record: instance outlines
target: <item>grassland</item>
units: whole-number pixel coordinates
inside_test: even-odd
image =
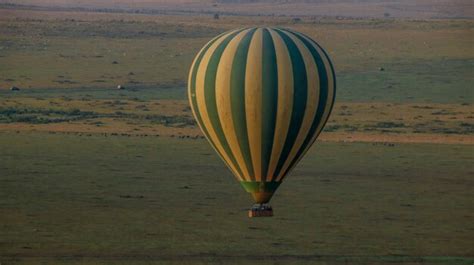
[[[474,23],[470,20],[439,20],[421,21],[377,20],[343,20],[327,19],[311,20],[295,24],[288,18],[256,17],[224,17],[217,21],[208,16],[156,16],[98,13],[27,11],[0,10],[0,68],[1,88],[6,89],[13,85],[26,89],[49,88],[115,88],[118,84],[143,87],[185,87],[188,70],[194,55],[212,36],[231,28],[255,25],[274,25],[293,28],[308,34],[326,48],[333,59],[338,75],[338,99],[344,101],[422,101],[444,103],[473,102],[471,90],[473,59],[472,31]]]
[[[105,99],[98,96],[79,97],[8,97],[0,101],[0,131],[10,131],[88,134],[121,135],[134,136],[138,135],[161,136],[185,138],[202,138],[202,134],[194,120],[190,109],[186,101],[177,99],[153,99],[129,98],[134,93],[143,93],[143,89],[136,92],[130,92],[122,97]],[[382,103],[359,103],[347,102],[337,104],[321,138],[322,140],[339,141],[420,142],[473,144],[474,126],[472,122],[473,116],[472,106],[468,104]]]
[[[250,196],[242,190],[205,141],[146,137],[120,137],[51,135],[38,133],[24,134],[0,133],[1,188],[2,197],[0,211],[2,218],[0,247],[2,263],[76,264],[116,264],[143,263],[204,264],[208,262],[246,264],[254,260],[270,264],[342,264],[365,263],[381,264],[404,261],[408,264],[471,264],[473,253],[470,244],[474,239],[472,196],[473,189],[472,160],[472,147],[463,145],[402,144],[393,146],[375,145],[368,143],[320,143],[308,155],[280,189],[273,202],[276,216],[271,219],[247,219],[246,210],[251,203]]]
[[[256,261],[263,264],[473,264],[474,218],[472,214],[474,121],[472,84],[474,60],[472,40],[474,25],[471,19],[441,20],[359,19],[324,17],[305,17],[297,23],[289,17],[267,16],[223,16],[215,21],[210,14],[144,14],[104,12],[54,11],[0,8],[0,264],[246,264]],[[204,140],[192,117],[186,98],[186,75],[194,55],[212,36],[232,28],[255,25],[272,25],[292,28],[310,35],[327,49],[336,66],[338,85],[336,106],[320,140],[280,189],[272,202],[276,216],[270,219],[248,219],[245,212],[252,202]],[[21,91],[9,91],[9,86],[19,86]],[[120,84],[127,89],[115,89]]]
[[[0,76],[4,85],[0,84],[1,130],[14,131],[18,130],[58,132],[142,134],[197,137],[200,133],[192,122],[186,99],[186,75],[194,55],[209,38],[231,28],[263,24],[290,27],[310,35],[326,47],[335,64],[338,78],[338,98],[335,115],[328,125],[326,139],[348,141],[359,140],[471,143],[473,129],[471,104],[474,100],[472,92],[473,47],[472,40],[473,22],[469,20],[437,20],[353,19],[315,18],[296,23],[286,17],[252,17],[224,16],[217,21],[208,16],[151,15],[86,12],[58,12],[0,9],[2,15],[1,24]],[[49,117],[44,114],[52,111],[67,112],[73,110],[95,114],[82,117],[64,117],[57,113]],[[13,85],[21,87],[21,91],[13,93],[7,89]],[[114,89],[120,84],[128,89],[122,90]]]

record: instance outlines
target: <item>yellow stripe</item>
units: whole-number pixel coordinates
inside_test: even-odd
[[[279,182],[284,176],[284,174],[297,154],[304,142],[307,136],[316,115],[320,90],[319,85],[319,78],[316,63],[308,48],[296,37],[292,33],[283,32],[294,41],[303,58],[307,76],[307,99],[305,111],[301,127],[298,133],[297,137],[288,157],[283,166],[277,179]]]
[[[277,63],[278,79],[278,106],[275,129],[272,151],[266,180],[270,180],[274,177],[274,173],[278,163],[288,132],[293,106],[293,92],[294,94],[293,82],[292,65],[288,50],[283,40],[274,30],[268,29],[274,42]]]
[[[262,57],[263,35],[263,30],[261,29],[256,30],[250,43],[247,59],[245,78],[245,104],[247,128],[249,144],[252,162],[254,170],[254,176],[256,181],[261,181],[262,155],[261,145],[262,127],[262,69]]]
[[[319,124],[311,143],[313,143],[316,139],[320,132],[322,131],[324,124],[323,122],[327,120],[329,114],[332,106],[332,104],[334,97],[334,78],[329,61],[327,57],[323,51],[309,39],[303,36],[305,38],[310,42],[320,55],[323,60],[328,77],[328,89],[327,104],[326,104],[322,119],[320,120],[323,121]],[[310,146],[309,144],[308,149]]]
[[[334,94],[334,79],[333,81],[334,76],[331,69],[328,58],[325,55],[323,51],[308,38],[304,36],[303,37],[309,41],[320,55],[323,60],[324,65],[328,76],[328,94],[325,109],[323,113],[321,121],[316,130],[313,137],[308,145],[297,160],[297,161],[288,172],[290,172],[299,162],[305,155],[309,150],[311,146],[312,146],[323,129],[324,123],[327,119],[331,109],[333,100],[335,95]]]
[[[230,89],[232,66],[236,51],[242,39],[250,30],[245,30],[234,37],[229,43],[222,54],[217,71],[216,82],[216,96],[217,108],[222,128],[230,148],[237,162],[241,167],[244,180],[250,181],[250,175],[241,151],[234,126],[234,124],[231,106]]]
[[[210,43],[221,36],[222,34],[212,39],[204,45],[201,49],[197,54],[194,59],[190,68],[188,79],[188,97],[189,103],[191,107],[194,117],[196,117],[194,109],[192,102],[192,97],[195,97],[195,93],[194,95],[191,94],[191,90],[192,84],[191,84],[193,72],[197,61],[201,54],[209,43]]]
[[[223,41],[227,37],[236,31],[232,31],[218,39],[218,40],[211,45],[203,57],[199,66],[196,78],[196,96],[198,108],[197,110],[201,115],[202,120],[203,124],[199,126],[205,127],[208,131],[209,137],[215,144],[214,148],[219,151],[218,153],[222,154],[222,158],[227,164],[236,177],[241,181],[244,179],[238,173],[235,166],[223,148],[213,127],[208,114],[205,101],[204,92],[204,88],[205,76],[209,61],[212,55],[216,49]]]

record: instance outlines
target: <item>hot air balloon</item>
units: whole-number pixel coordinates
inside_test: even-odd
[[[288,174],[305,154],[321,132],[331,112],[335,98],[335,73],[331,62],[326,52],[314,41],[304,34],[287,29],[267,27],[257,27],[229,31],[218,36],[206,44],[197,55],[191,67],[188,83],[188,94],[191,107],[196,120],[207,139],[246,191],[250,193],[256,203],[249,212],[249,216],[273,216],[272,208],[268,204],[272,196]]]

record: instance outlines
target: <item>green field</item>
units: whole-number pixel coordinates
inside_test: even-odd
[[[334,264],[420,265],[433,264],[474,265],[474,118],[472,85],[474,81],[474,21],[469,14],[470,2],[462,0],[455,5],[446,0],[438,1],[436,11],[426,9],[433,4],[425,0],[366,2],[376,16],[365,17],[366,10],[349,1],[281,3],[270,13],[271,0],[245,5],[226,0],[201,2],[190,0],[176,9],[175,0],[140,1],[131,6],[130,1],[116,0],[117,10],[96,10],[108,6],[105,0],[90,0],[87,9],[78,9],[62,0],[0,0],[0,265],[19,264]],[[186,96],[187,75],[195,54],[213,36],[230,29],[256,25],[280,26],[303,32],[316,40],[326,49],[333,61],[337,76],[336,106],[320,139],[279,189],[271,202],[275,214],[273,218],[248,218],[246,213],[253,202],[203,138],[192,117]],[[216,11],[222,12],[219,20],[212,19]],[[19,86],[21,91],[9,91],[10,86]],[[16,2],[27,6],[12,5],[7,2]],[[295,15],[280,16],[281,11]],[[385,16],[386,9],[394,15]],[[347,15],[340,18],[336,11]]]
[[[217,22],[209,16],[152,16],[123,14],[33,11],[24,10],[12,11],[0,9],[0,67],[0,91],[15,85],[25,90],[59,88],[78,89],[114,89],[119,84],[132,88],[149,88],[184,98],[188,72],[195,54],[210,39],[220,33],[234,28],[258,25],[288,27],[305,33],[317,40],[328,52],[333,60],[338,78],[338,101],[364,101],[460,103],[474,101],[472,90],[474,59],[474,50],[471,36],[474,28],[473,20],[387,20],[381,19],[359,20],[338,20],[331,18],[304,21],[296,24],[287,18],[225,16]]]
[[[250,220],[245,214],[252,201],[233,178],[204,140],[179,140],[144,137],[85,137],[45,134],[19,134],[1,133],[0,138],[0,192],[1,196],[0,209],[1,222],[0,257],[1,264],[21,264],[33,261],[44,264],[63,262],[67,264],[142,263],[204,264],[208,262],[246,264],[255,260],[270,264],[332,264],[361,263],[386,264],[403,261],[409,264],[472,264],[474,235],[472,195],[473,189],[472,146],[403,144],[392,146],[368,144],[318,143],[283,185],[272,202],[276,217]]]

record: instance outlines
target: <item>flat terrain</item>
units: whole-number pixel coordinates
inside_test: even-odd
[[[232,28],[260,24],[290,27],[308,34],[326,48],[333,59],[338,78],[337,105],[322,140],[334,141],[422,142],[437,143],[472,143],[474,130],[472,104],[474,97],[472,92],[474,55],[472,37],[474,26],[472,20],[428,20],[311,18],[297,23],[286,17],[259,17],[223,16],[217,21],[209,15],[158,15],[88,12],[0,9],[0,82],[0,113],[1,131],[29,131],[159,135],[163,136],[200,137],[200,133],[193,120],[186,99],[186,80],[189,67],[195,54],[211,37]],[[7,89],[17,85],[22,91],[12,92]],[[121,91],[115,88],[120,84],[127,89]]]
[[[215,21],[211,15],[185,16],[74,12],[56,12],[0,9],[0,90],[5,90],[14,85],[26,89],[51,88],[115,88],[118,84],[136,87],[185,87],[188,72],[194,56],[208,40],[219,33],[238,27],[265,25],[289,27],[307,34],[319,42],[329,53],[334,63],[338,76],[338,101],[374,101],[460,103],[474,102],[472,91],[474,56],[473,34],[474,24],[472,20],[410,20],[378,19],[362,20],[312,19],[295,24],[290,18],[225,16]]]
[[[172,99],[174,95],[160,99],[148,99],[153,97],[153,92],[146,90],[123,92],[116,90],[108,96],[115,94],[118,98],[100,99],[99,91],[85,92],[90,96],[69,96],[55,97],[43,92],[42,94],[29,93],[12,96],[6,94],[4,99],[0,101],[0,131],[35,131],[56,133],[118,135],[135,136],[158,136],[188,138],[203,138],[202,134],[196,123],[186,100]],[[364,103],[345,102],[336,104],[331,117],[325,128],[325,133],[321,136],[321,140],[338,141],[407,142],[474,144],[474,127],[473,122],[474,112],[470,104],[383,103],[374,102]],[[133,97],[134,94],[145,95],[150,92],[145,98]]]
[[[394,10],[389,1],[378,5],[369,4],[377,14],[391,10],[390,16],[307,16],[300,12],[308,6],[317,6],[326,12],[335,5],[299,3],[291,10],[283,2],[275,8],[276,15],[254,14],[270,3],[263,1],[245,7],[234,3],[190,2],[178,11],[173,1],[142,1],[131,7],[124,1],[116,1],[117,9],[100,10],[100,1],[82,1],[88,8],[78,9],[68,1],[0,1],[0,264],[7,264],[394,264],[474,264],[474,222],[472,196],[474,184],[474,96],[472,92],[474,79],[474,21],[441,0],[417,19],[410,18],[416,10],[411,1],[403,1],[403,9]],[[190,111],[186,94],[187,73],[194,55],[210,38],[229,29],[255,25],[288,27],[305,33],[317,40],[330,54],[337,71],[337,101],[331,117],[318,142],[282,186],[272,201],[276,217],[267,219],[248,219],[245,214],[252,201],[216,156],[198,129]],[[337,10],[360,12],[345,1],[339,1]],[[288,10],[302,17],[278,16],[278,10]],[[217,10],[221,15],[219,21],[212,18]],[[18,86],[21,91],[9,91],[10,86]],[[467,3],[459,1],[458,9]]]
[[[257,260],[265,264],[341,264],[366,263],[381,264],[404,261],[408,264],[472,264],[474,253],[470,243],[474,240],[472,193],[473,189],[472,146],[457,145],[401,144],[390,146],[367,143],[318,143],[283,185],[272,202],[276,216],[271,219],[248,219],[246,211],[252,201],[215,155],[205,140],[176,139],[149,137],[115,137],[0,133],[0,156],[1,232],[0,247],[2,264],[18,263],[67,264],[142,263],[203,264],[207,262],[245,264]]]

